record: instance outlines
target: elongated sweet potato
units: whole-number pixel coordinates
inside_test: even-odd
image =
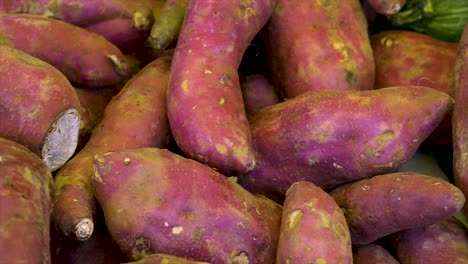
[[[67,235],[73,232],[79,240],[87,240],[93,232],[93,213],[96,209],[91,177],[93,173],[92,162],[94,155],[103,152],[128,148],[155,147],[163,147],[167,144],[169,135],[169,126],[167,118],[166,94],[170,68],[170,56],[164,56],[152,62],[143,69],[128,82],[118,95],[114,97],[108,105],[101,120],[94,130],[88,142],[83,149],[64,166],[55,177],[54,185],[55,189],[53,218],[55,225]]]
[[[468,129],[468,115],[466,114],[468,107],[468,28],[468,24],[464,30],[459,45],[456,62],[454,69],[454,80],[453,84],[454,93],[454,97],[456,101],[453,112],[452,121],[453,145],[453,171],[455,183],[463,192],[468,197],[468,156],[464,153],[468,153],[468,141],[466,137]],[[468,217],[468,204],[463,210],[466,217]]]
[[[51,171],[61,167],[74,153],[77,146],[80,124],[80,102],[76,92],[64,75],[47,63],[11,47],[0,45],[0,81],[1,85],[0,94],[0,136],[17,142],[27,147],[39,156]]]
[[[89,86],[100,86],[113,85],[124,80],[132,72],[122,53],[119,49],[100,35],[62,21],[28,14],[0,14],[0,36],[10,39],[14,47],[47,62],[55,67],[63,73],[71,82]],[[59,40],[51,41],[57,38]]]
[[[270,66],[281,91],[281,96],[290,98],[311,90],[364,90],[373,88],[374,76],[374,63],[367,30],[367,23],[359,0],[342,0],[314,1],[292,0],[278,0],[276,7],[265,30],[265,40]]]
[[[401,10],[405,4],[407,0],[364,0],[367,1],[377,13],[387,16],[395,14]]]
[[[426,226],[418,228],[404,230],[390,236],[390,239],[394,245],[398,257],[401,263],[468,263],[468,230],[456,218],[451,218]]]
[[[254,193],[277,193],[284,194],[289,186],[296,181],[303,180],[309,181],[324,189],[329,190],[339,185],[374,175],[397,171],[401,165],[410,159],[421,143],[431,132],[453,105],[453,100],[446,94],[430,88],[417,86],[403,86],[364,91],[313,91],[258,111],[251,118],[252,139],[258,161],[255,169],[240,176],[240,184]]]
[[[433,224],[446,219],[454,215],[463,207],[465,200],[463,193],[455,186],[441,179],[411,172],[397,172],[380,175],[343,185],[331,191],[331,195],[344,212],[351,233],[352,243],[358,245],[367,244],[387,235],[406,229],[422,227]]]
[[[357,247],[353,255],[353,263],[356,264],[399,264],[400,262],[395,259],[385,248],[380,245],[371,243],[369,244]]]
[[[51,196],[53,179],[51,173],[38,156],[25,147],[15,142],[6,139],[0,138],[0,226],[0,237],[1,263],[50,263],[50,247],[49,243],[50,231],[50,217],[52,206]]]
[[[299,181],[290,186],[286,194],[282,216],[276,264],[325,263],[353,264],[351,241],[350,233],[343,213],[332,197],[322,189],[309,182]]]
[[[242,56],[251,41],[258,32],[266,23],[274,7],[275,0],[212,1],[200,0],[189,1],[184,22],[179,37],[175,51],[168,91],[168,113],[171,130],[178,145],[183,152],[190,157],[216,168],[223,172],[244,172],[252,169],[255,165],[255,159],[252,149],[250,131],[243,104],[238,71]]]
[[[245,110],[248,115],[253,113],[258,110],[267,106],[273,105],[280,102],[280,100],[276,92],[274,87],[266,77],[262,74],[251,74],[244,79],[241,83],[242,95],[244,103]]]
[[[202,262],[187,260],[187,259],[171,255],[163,254],[153,254],[145,257],[140,260],[131,262],[123,263],[124,264],[210,264],[207,262]]]
[[[229,263],[273,263],[276,255],[282,207],[278,204],[262,196],[256,196],[250,193],[233,181],[204,164],[183,157],[164,149],[152,148],[115,151],[97,155],[94,160],[95,171],[93,181],[97,200],[103,209],[106,224],[112,237],[131,259],[138,260],[147,255],[155,253],[169,254],[193,260],[206,261],[214,264]]]

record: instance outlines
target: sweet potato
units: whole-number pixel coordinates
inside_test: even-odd
[[[276,264],[325,263],[346,263],[353,264],[351,241],[350,233],[343,212],[330,195],[320,188],[309,182],[300,181],[293,184],[287,191],[283,209],[277,253]]]
[[[453,105],[453,100],[446,94],[430,88],[417,86],[403,86],[364,91],[312,91],[275,105],[264,108],[256,112],[250,120],[253,143],[258,162],[256,168],[248,173],[240,175],[240,184],[254,193],[272,194],[277,193],[284,194],[289,186],[296,181],[303,180],[309,181],[324,189],[329,190],[339,185],[374,175],[397,171],[401,165],[410,159],[421,143],[431,132]]]
[[[453,171],[455,184],[461,189],[466,196],[468,196],[468,157],[466,154],[468,151],[468,141],[466,137],[468,129],[468,115],[466,114],[468,106],[468,25],[464,29],[457,53],[457,57],[454,69],[454,80],[453,85],[454,93],[454,97],[456,101],[453,112],[452,121],[453,145]],[[468,217],[468,204],[463,210],[466,217]]]
[[[344,212],[351,233],[352,243],[358,245],[367,244],[387,235],[406,229],[422,227],[433,224],[446,219],[454,215],[463,207],[465,200],[463,193],[455,186],[441,179],[411,172],[397,172],[376,176],[340,186],[329,193]]]
[[[407,0],[366,0],[372,7],[377,13],[387,16],[395,14],[400,11],[405,4]]]
[[[399,264],[400,262],[395,259],[385,248],[378,244],[371,243],[369,244],[357,247],[353,255],[353,263],[356,264]],[[441,262],[444,263],[446,262]]]
[[[113,85],[124,80],[131,73],[131,69],[120,50],[115,46],[100,35],[62,21],[28,14],[0,14],[0,35],[7,38],[12,42],[14,47],[42,60],[52,65],[62,72],[72,82],[87,86],[100,86]]]
[[[138,149],[115,151],[97,155],[94,160],[94,170],[93,183],[97,200],[103,209],[106,224],[111,235],[128,257],[134,260],[138,260],[147,255],[155,253],[169,254],[193,260],[204,261],[215,264],[228,263],[273,263],[275,258],[281,218],[282,206],[262,196],[256,196],[250,193],[233,181],[204,164],[183,157],[165,149],[151,148]]]
[[[168,113],[171,130],[179,147],[187,156],[216,168],[225,173],[251,170],[255,165],[255,159],[252,149],[250,131],[243,104],[238,69],[244,52],[257,33],[266,23],[274,7],[276,0],[211,1],[201,0],[189,1],[184,22],[179,37],[175,51],[168,91]]]
[[[264,32],[266,46],[271,70],[276,79],[275,83],[279,83],[280,95],[284,97],[291,98],[308,91],[327,90],[365,90],[373,88],[374,76],[374,63],[369,39],[367,31],[367,23],[359,0],[333,0],[323,1],[279,0]]]
[[[266,77],[262,74],[251,74],[246,77],[241,83],[242,94],[245,110],[247,115],[251,114],[256,111],[267,106],[273,105],[280,102],[280,100],[276,92],[274,87]]]
[[[140,260],[131,262],[123,263],[124,264],[210,264],[207,262],[202,262],[187,260],[187,259],[171,255],[163,254],[153,254],[145,257]]]
[[[170,56],[164,56],[152,62],[131,79],[119,93],[108,105],[101,120],[94,130],[89,140],[82,150],[65,165],[57,174],[54,182],[55,190],[53,218],[55,225],[67,235],[74,233],[78,240],[87,240],[93,232],[93,213],[96,209],[96,205],[92,185],[92,176],[93,172],[92,161],[95,154],[115,150],[130,148],[137,148],[150,146],[163,147],[167,144],[169,133],[169,126],[167,118],[166,93],[170,68]]]
[[[0,138],[0,212],[0,237],[1,263],[50,263],[50,247],[49,243],[50,231],[50,217],[52,206],[51,196],[53,179],[51,173],[38,156],[25,147],[15,142],[6,139]]]
[[[165,49],[177,39],[183,23],[186,11],[188,4],[189,0],[167,0],[164,5],[164,6],[159,15],[155,20],[148,38],[148,41],[153,48],[158,50]]]
[[[0,45],[0,82],[2,86],[0,90],[0,136],[17,142],[27,147],[40,157],[51,171],[55,170],[61,167],[74,153],[77,146],[80,124],[80,101],[74,89],[64,75],[52,66],[43,61],[11,47]]]
[[[456,218],[451,218],[431,225],[418,228],[404,230],[390,236],[395,247],[396,253],[401,263],[463,263],[468,263],[468,231]]]

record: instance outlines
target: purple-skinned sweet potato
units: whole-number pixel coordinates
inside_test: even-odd
[[[245,110],[247,115],[251,114],[258,110],[267,106],[273,105],[280,102],[280,99],[277,94],[274,87],[266,77],[264,74],[251,74],[246,76],[241,83],[242,95],[244,103]]]
[[[352,244],[361,245],[371,243],[380,238],[402,230],[427,226],[449,218],[456,214],[464,206],[465,198],[460,189],[445,180],[412,172],[398,172],[379,175],[340,186],[329,193],[342,209],[345,215],[351,234]]]
[[[50,233],[50,218],[52,207],[51,194],[52,196],[52,176],[50,171],[38,156],[25,147],[15,142],[6,139],[0,138],[0,235],[1,263],[50,263],[50,247],[49,243]]]
[[[80,124],[80,102],[75,90],[65,76],[52,66],[41,60],[31,56],[21,51],[5,45],[0,45],[0,82],[2,87],[0,91],[0,136],[17,142],[27,147],[40,157],[51,171],[58,169],[73,155],[77,147]]]
[[[169,254],[193,260],[210,262],[214,264],[231,263],[247,263],[254,264],[273,263],[275,259],[281,219],[282,206],[265,197],[253,195],[240,186],[231,178],[226,177],[210,167],[194,160],[185,158],[166,149],[152,148],[142,148],[103,153],[95,156],[93,183],[97,200],[103,209],[106,224],[111,235],[130,259],[138,260],[147,255],[155,253]]]
[[[466,196],[468,196],[468,157],[466,154],[468,151],[468,140],[466,136],[468,132],[468,117],[467,113],[468,105],[468,24],[464,29],[459,45],[454,71],[454,80],[453,85],[454,93],[454,97],[456,101],[452,117],[453,150],[453,172],[455,184],[461,189]],[[468,205],[466,205],[463,210],[465,216],[468,217]]]
[[[291,98],[308,91],[327,90],[367,90],[373,88],[374,76],[374,63],[367,28],[367,22],[359,0],[342,0],[314,1],[292,0],[278,0],[276,7],[265,29],[262,33],[264,35],[268,61],[275,80],[274,83],[278,83],[281,97]]]
[[[369,3],[372,8],[378,13],[387,16],[395,14],[401,10],[405,4],[407,0],[364,0]]]
[[[207,262],[203,262],[188,260],[185,258],[183,258],[171,255],[163,254],[159,254],[155,253],[157,254],[152,254],[145,257],[137,261],[122,263],[123,264],[210,264]]]
[[[410,159],[421,143],[432,131],[453,105],[453,99],[446,94],[430,88],[418,86],[400,86],[366,91],[312,91],[258,111],[250,119],[253,143],[258,162],[255,169],[239,176],[240,184],[254,193],[272,194],[276,193],[284,194],[291,184],[300,180],[309,181],[324,189],[329,190],[347,182],[351,182],[374,175],[397,171],[401,165]]]
[[[353,263],[356,264],[399,264],[400,262],[395,259],[382,245],[371,243],[372,244],[363,245],[356,248],[353,254]]]
[[[322,263],[328,263],[353,264],[351,240],[350,233],[343,213],[332,197],[322,189],[309,182],[301,181],[295,183],[288,189],[284,203],[281,223],[276,262],[278,264]]]
[[[94,223],[93,216],[96,209],[96,205],[92,185],[92,177],[93,171],[92,164],[93,156],[101,152],[130,148],[153,147],[165,147],[168,142],[169,134],[169,126],[167,118],[166,94],[170,68],[171,56],[164,56],[149,64],[130,80],[126,84],[124,88],[112,99],[107,106],[101,120],[92,133],[89,140],[82,150],[75,155],[55,176],[54,185],[55,189],[53,218],[55,226],[67,235],[73,234],[80,240],[86,240],[92,235]]]
[[[42,60],[52,65],[62,72],[72,83],[88,86],[101,86],[114,85],[124,80],[131,74],[131,68],[120,50],[114,45],[98,34],[86,30],[77,26],[58,20],[27,14],[0,14],[0,35],[10,40],[14,47]]]
[[[217,1],[195,0],[188,3],[185,19],[180,32],[175,51],[168,91],[168,113],[171,129],[178,146],[187,156],[216,168],[224,173],[233,172],[245,172],[255,167],[255,158],[251,144],[250,130],[243,103],[238,70],[243,55],[247,47],[261,28],[265,25],[273,10],[276,0],[242,1]]]
[[[418,228],[404,230],[390,236],[389,240],[395,249],[397,255],[401,263],[423,263],[428,264],[435,263],[455,263],[464,264],[468,263],[468,231],[462,223],[455,218],[449,218],[449,219]]]

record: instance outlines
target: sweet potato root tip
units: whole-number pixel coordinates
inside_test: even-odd
[[[144,8],[134,12],[133,17],[133,26],[138,30],[144,31],[149,30],[152,26],[154,22],[154,18],[152,10],[148,8]]]
[[[86,218],[78,222],[75,226],[74,233],[77,239],[83,241],[88,240],[91,236],[93,234],[94,228],[94,224],[92,219]]]
[[[48,168],[52,171],[56,170],[64,165],[66,161],[68,161],[75,151],[78,143],[79,130],[80,126],[80,115],[77,109],[72,108],[66,110],[61,113],[52,125],[43,143],[41,154],[43,160]]]

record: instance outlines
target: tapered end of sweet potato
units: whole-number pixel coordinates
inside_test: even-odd
[[[70,108],[60,113],[55,121],[51,126],[43,142],[41,152],[41,156],[47,167],[52,171],[56,170],[63,166],[71,157],[74,153],[77,147],[80,125],[80,115],[78,109]]]
[[[74,233],[77,239],[82,241],[87,240],[90,238],[93,233],[94,229],[94,225],[93,220],[88,218],[85,218],[81,220],[76,224],[74,229]]]

